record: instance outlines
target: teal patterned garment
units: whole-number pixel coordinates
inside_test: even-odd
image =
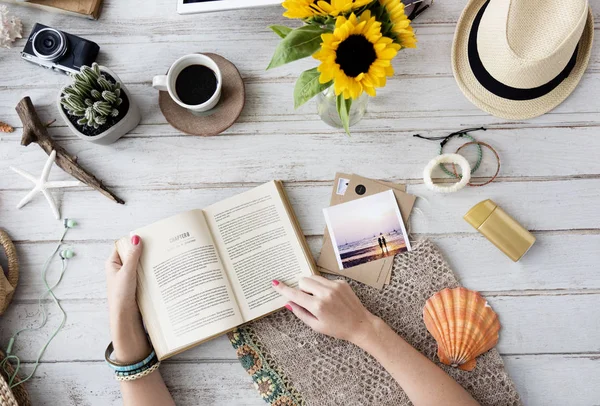
[[[275,406],[304,406],[305,403],[297,392],[270,363],[263,349],[261,350],[253,340],[249,329],[241,327],[234,330],[228,334],[229,339],[235,350],[238,358],[243,367],[251,377],[257,390],[262,398],[269,404]]]

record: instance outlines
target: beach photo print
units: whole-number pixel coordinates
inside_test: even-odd
[[[387,191],[324,209],[323,211],[340,270],[346,269],[364,263],[384,258],[402,252],[411,250],[408,238],[397,202],[392,190]]]

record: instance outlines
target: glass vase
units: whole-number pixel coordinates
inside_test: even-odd
[[[336,107],[336,98],[333,86],[316,95],[317,105],[317,111],[322,121],[331,126],[337,128],[343,128],[343,126]],[[351,127],[356,124],[362,119],[366,112],[368,101],[368,94],[364,93],[357,99],[353,100],[349,114],[349,126]]]

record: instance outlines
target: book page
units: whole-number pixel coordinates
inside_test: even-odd
[[[213,205],[204,210],[215,241],[226,268],[244,320],[248,321],[285,306],[286,300],[272,289],[271,280],[276,279],[296,288],[300,276],[307,276],[312,274],[311,268],[283,201],[280,195],[275,182],[270,182],[244,193]]]
[[[156,323],[164,340],[170,352],[232,328],[242,323],[242,318],[233,293],[205,219],[201,210],[192,210],[158,222],[132,232],[142,237],[143,251],[140,261],[141,269],[137,275],[141,283],[143,299],[140,303],[146,324],[151,324],[152,320],[146,320],[146,313],[153,311],[158,319]],[[145,313],[143,307],[149,307],[149,299],[153,308]]]

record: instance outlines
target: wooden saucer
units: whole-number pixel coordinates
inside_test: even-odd
[[[222,73],[222,87],[220,100],[216,107],[203,116],[196,116],[186,109],[178,105],[169,95],[166,91],[159,91],[159,106],[168,123],[177,129],[189,135],[208,136],[218,135],[230,127],[240,115],[245,103],[245,89],[243,80],[235,65],[220,55],[209,53],[204,53],[216,63]]]

